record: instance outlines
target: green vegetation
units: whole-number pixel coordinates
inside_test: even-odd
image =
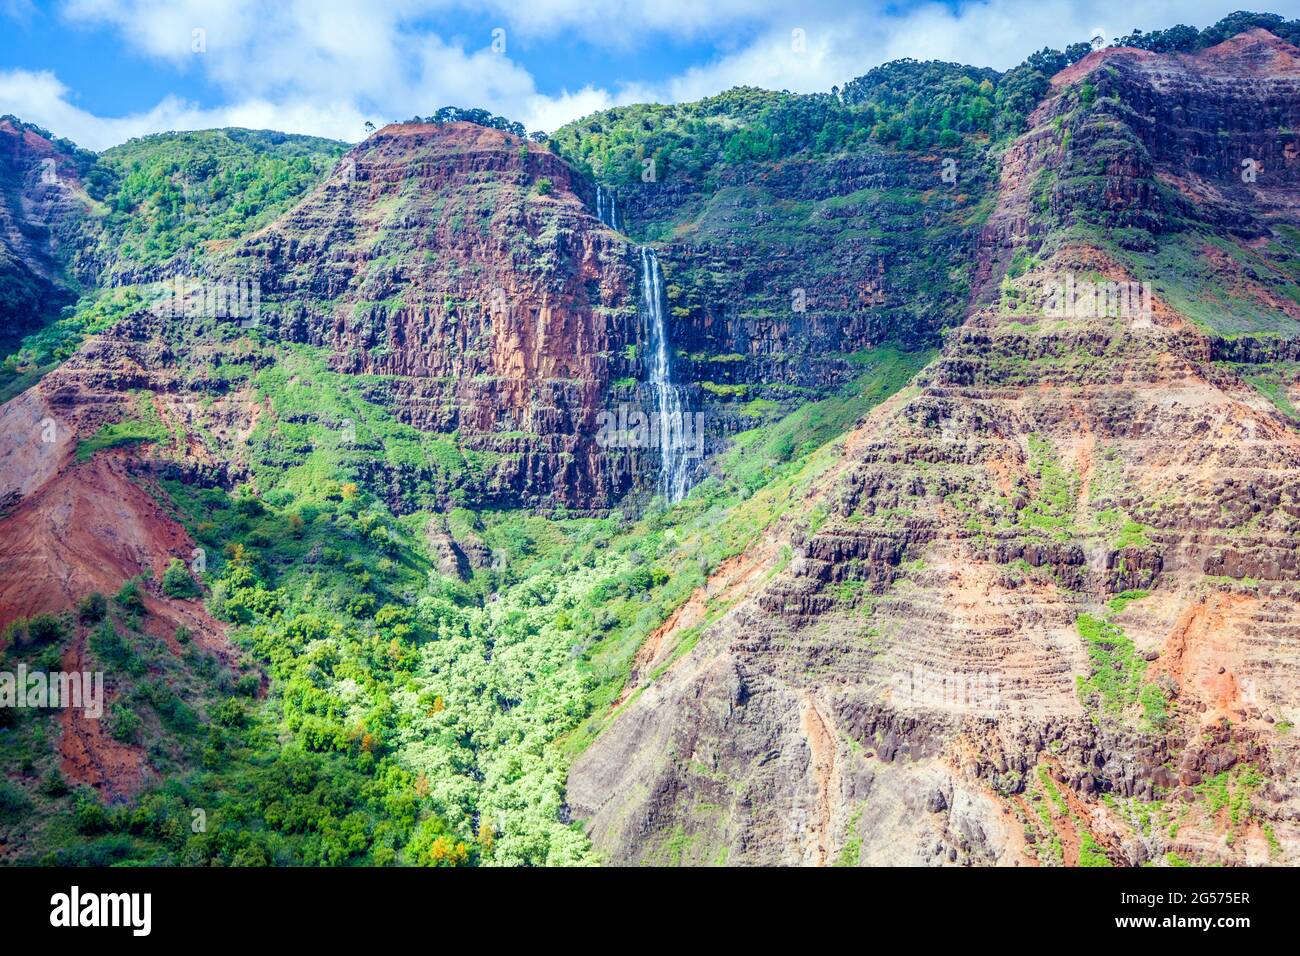
[[[1081,613],[1076,621],[1078,631],[1086,646],[1091,669],[1087,677],[1081,675],[1076,678],[1080,700],[1088,710],[1104,717],[1123,719],[1139,711],[1141,721],[1146,728],[1157,731],[1163,730],[1168,719],[1166,695],[1155,684],[1144,684],[1146,664],[1119,626],[1108,620]]]
[[[844,844],[834,863],[834,867],[855,867],[860,865],[861,860],[862,838],[860,830],[860,824],[863,807],[858,805],[854,810],[847,825],[847,836]]]
[[[44,795],[45,765],[19,787],[42,822],[22,842],[28,860],[54,862],[128,861],[200,864],[564,864],[592,861],[582,829],[560,821],[568,765],[608,719],[641,642],[723,562],[741,552],[837,458],[832,441],[874,405],[902,387],[926,356],[886,350],[863,357],[860,377],[843,394],[743,436],[720,460],[722,478],[709,478],[671,510],[652,509],[636,520],[468,510],[396,515],[366,487],[363,461],[444,462],[450,476],[472,477],[471,463],[442,438],[408,430],[364,400],[355,380],[330,372],[314,351],[300,346],[247,380],[274,412],[250,438],[254,482],[231,493],[164,479],[165,501],[205,551],[209,610],[230,625],[243,659],[233,671],[205,652],[188,632],[176,634],[179,656],[146,632],[145,579],[128,581],[112,601],[88,594],[76,617],[122,702],[105,717],[115,738],[139,743],[167,780],[121,810],[104,808],[83,792]],[[462,579],[436,571],[422,544],[431,517],[465,548],[478,548],[492,558]],[[136,396],[138,426],[105,433],[95,447],[162,432],[147,417],[151,397]],[[703,625],[680,634],[669,658],[685,655],[729,605],[710,604]],[[158,582],[165,594],[197,592],[188,568],[177,559]],[[0,747],[36,754],[39,719],[20,738],[0,739]],[[695,858],[686,837],[664,844],[665,859]],[[192,833],[189,814],[202,807],[207,829]],[[345,419],[353,426],[345,442],[338,433]]]
[[[803,457],[853,426],[869,410],[904,387],[933,357],[933,351],[906,352],[890,347],[882,347],[860,355],[858,359],[863,371],[837,395],[822,401],[805,404],[775,423],[738,434],[734,440],[734,450],[728,463],[749,488],[757,489],[774,477],[780,465]]]
[[[1223,771],[1205,779],[1194,788],[1206,815],[1221,826],[1227,827],[1223,837],[1227,846],[1232,846],[1240,834],[1253,822],[1261,822],[1254,805],[1253,798],[1263,785],[1264,779],[1258,769],[1250,765],[1239,765],[1229,770]],[[1276,842],[1275,838],[1269,840],[1271,853]],[[1266,840],[1270,836],[1265,829]]]
[[[276,217],[320,179],[344,152],[345,144],[313,137],[240,129],[223,129],[194,132],[154,134],[105,151],[88,177],[88,192],[104,206],[103,233],[99,251],[115,261],[137,267],[165,262],[177,256],[204,252],[204,244],[223,242],[252,231]]]
[[[1048,865],[1061,865],[1064,860],[1064,850],[1056,825],[1057,816],[1068,816],[1068,808],[1051,778],[1048,769],[1040,765],[1035,775],[1026,778],[1026,798],[1037,819],[1022,814],[1021,819],[1025,826],[1027,837],[1033,837],[1037,857],[1041,863]]]
[[[1079,867],[1109,867],[1114,866],[1087,830],[1081,830],[1080,835],[1080,844],[1078,862]]]
[[[174,265],[177,271],[188,271],[285,211],[330,170],[346,148],[344,143],[274,132],[227,129],[154,135],[129,141],[98,156],[80,150],[73,154],[94,205],[83,225],[82,243],[64,246],[64,289],[51,290],[0,262],[0,315],[14,311],[0,336],[0,401],[5,401],[34,384],[45,373],[68,357],[86,335],[102,331],[119,319],[150,304],[157,296],[150,286],[138,284],[137,274]],[[102,273],[98,288],[83,288],[78,276],[94,271]]]
[[[7,350],[0,368],[0,402],[7,401],[37,382],[44,374],[70,357],[85,336],[103,331],[120,319],[144,307],[147,298],[138,290],[129,286],[89,294],[74,308],[65,309],[62,317],[43,328],[23,337],[14,351]]]
[[[1108,242],[1107,246],[1132,272],[1137,280],[1150,282],[1154,295],[1203,329],[1229,337],[1253,334],[1292,336],[1300,331],[1300,323],[1276,306],[1279,299],[1300,302],[1300,276],[1287,269],[1300,252],[1300,241],[1293,238],[1256,248],[1236,240],[1215,234],[1206,224],[1179,219],[1171,214],[1167,219],[1169,227],[1181,226],[1183,231],[1162,237],[1161,242],[1150,250],[1127,250]]]
[[[180,598],[190,598],[198,596],[201,592],[191,576],[185,563],[175,557],[170,563],[165,572],[162,579],[162,589],[168,596]]]
[[[1300,362],[1273,362],[1248,364],[1227,362],[1215,363],[1232,370],[1276,407],[1281,413],[1295,425],[1300,427],[1300,411],[1292,400],[1291,395],[1300,385]]]
[[[1120,528],[1113,544],[1114,549],[1120,549],[1132,547],[1150,547],[1152,543],[1147,533],[1149,529],[1139,522],[1128,520]]]
[[[306,346],[293,346],[279,350],[276,363],[267,365],[248,380],[257,395],[273,409],[275,416],[262,419],[249,437],[254,470],[260,487],[282,489],[281,493],[313,499],[336,493],[341,483],[363,484],[378,464],[403,477],[403,495],[410,503],[431,507],[448,495],[455,501],[469,501],[483,490],[482,484],[497,454],[462,449],[456,434],[423,432],[399,422],[391,411],[369,398],[374,388],[385,380],[378,376],[348,375],[331,369],[326,351]],[[246,370],[212,366],[207,372],[216,377],[244,374]]]
[[[876,144],[911,150],[958,147],[972,137],[1006,137],[1022,129],[1024,119],[1046,90],[1050,76],[1086,54],[1088,46],[1079,42],[1064,53],[1045,49],[1007,73],[949,63],[904,59],[882,65],[828,93],[801,95],[742,87],[692,103],[671,105],[641,104],[606,110],[565,126],[550,138],[561,154],[613,185],[641,183],[646,160],[654,160],[656,178],[674,176],[700,181],[719,168],[748,162],[770,162],[798,154],[826,155]]]
[[[140,442],[165,442],[172,436],[165,426],[154,404],[152,394],[145,392],[136,392],[133,404],[137,417],[101,427],[91,438],[79,440],[76,455],[78,461],[87,461],[99,450]]]
[[[1218,44],[1248,29],[1260,27],[1293,44],[1300,44],[1300,20],[1288,21],[1277,15],[1239,11],[1229,15],[1214,25],[1199,31],[1194,27],[1181,24],[1167,29],[1145,32],[1138,30],[1115,41],[1113,45],[1133,47],[1159,53],[1176,52],[1191,52]]]
[[[408,124],[424,124],[441,125],[453,122],[466,122],[485,127],[500,130],[522,138],[526,135],[525,127],[519,123],[479,108],[463,108],[451,106],[445,106],[436,110],[434,114],[424,117],[416,116],[404,122]],[[530,138],[537,139],[544,138],[543,134],[536,133]]]
[[[1037,773],[1039,781],[1044,791],[1059,814],[1065,815],[1069,813],[1068,805],[1051,778],[1049,770],[1046,766],[1039,765]]]
[[[1081,482],[1078,473],[1063,468],[1049,440],[1037,435],[1028,435],[1029,468],[1037,483],[1036,493],[1021,513],[1021,521],[1028,528],[1045,531],[1060,540],[1068,540],[1071,535]]]
[[[1150,595],[1150,591],[1138,589],[1129,589],[1114,596],[1108,603],[1108,607],[1112,614],[1119,615],[1131,603],[1144,599]]]

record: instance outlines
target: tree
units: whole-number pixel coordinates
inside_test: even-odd
[[[144,605],[142,596],[138,581],[134,578],[125,581],[114,599],[122,608],[129,610],[141,610]]]
[[[163,575],[162,584],[163,590],[168,596],[178,598],[189,598],[197,596],[200,592],[184,562],[177,558],[173,558]]]
[[[63,626],[59,619],[51,613],[37,614],[28,621],[27,632],[30,643],[37,644],[60,639],[63,635]]]
[[[107,601],[103,594],[96,592],[92,592],[81,599],[78,606],[78,617],[84,623],[96,623],[104,618],[107,611]]]

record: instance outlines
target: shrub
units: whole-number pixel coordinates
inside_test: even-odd
[[[19,647],[25,632],[26,621],[19,617],[5,627],[0,636],[0,654],[8,647]]]
[[[142,593],[137,579],[133,578],[126,581],[119,590],[114,599],[122,608],[129,610],[142,610],[144,606]]]
[[[118,670],[137,676],[145,672],[146,666],[129,641],[119,634],[111,621],[105,620],[90,638],[90,645],[93,652],[100,661]]]
[[[255,845],[249,845],[238,850],[231,860],[230,865],[234,867],[265,867],[269,865],[265,852],[259,847]]]
[[[142,724],[141,718],[126,706],[116,703],[111,710],[108,719],[108,729],[111,736],[122,743],[132,744],[138,741]]]
[[[241,514],[247,517],[257,517],[263,514],[265,510],[264,506],[260,499],[245,491],[235,498],[235,508]]]
[[[78,832],[84,835],[93,835],[104,832],[108,827],[108,816],[106,810],[91,793],[83,792],[78,799],[74,813],[75,826]]]
[[[62,622],[54,614],[45,613],[36,615],[29,620],[27,627],[27,635],[30,642],[35,644],[58,640],[62,638],[64,631]]]
[[[200,592],[185,563],[178,558],[173,558],[163,575],[162,584],[163,590],[168,596],[176,598],[191,598],[197,596]]]
[[[220,703],[215,709],[213,715],[215,721],[223,726],[234,728],[239,728],[247,725],[247,715],[242,705],[236,699],[228,698]]]
[[[42,783],[41,789],[44,794],[51,797],[62,797],[70,791],[67,782],[57,767],[52,768]]]
[[[0,821],[11,822],[23,816],[31,807],[30,801],[22,790],[5,780],[0,779]]]
[[[470,850],[468,845],[447,832],[446,824],[438,818],[430,818],[421,822],[405,851],[406,861],[414,865],[428,867],[461,866],[469,862]]]
[[[107,612],[107,600],[103,594],[96,591],[84,596],[78,604],[78,619],[84,623],[96,623],[102,620]]]

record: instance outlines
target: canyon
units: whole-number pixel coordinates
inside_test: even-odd
[[[1060,58],[1025,112],[959,129],[953,103],[1006,104],[1011,80],[953,69],[942,134],[923,146],[882,139],[886,106],[738,90],[718,137],[806,108],[861,124],[827,146],[713,153],[701,118],[677,151],[663,146],[657,178],[591,161],[651,122],[615,108],[542,139],[466,118],[385,125],[356,146],[217,130],[231,154],[279,178],[276,203],[233,225],[200,223],[176,254],[131,244],[159,214],[120,185],[156,172],[159,198],[209,187],[201,146],[177,133],[98,159],[16,120],[0,120],[0,279],[13,289],[0,441],[0,615],[10,656],[108,668],[114,732],[68,714],[48,727],[27,719],[5,742],[29,765],[8,782],[39,823],[0,831],[0,859],[76,861],[129,833],[142,861],[751,865],[1294,865],[1300,852],[1300,553],[1300,49],[1258,25],[1212,44],[1171,53],[1117,46]],[[189,841],[165,821],[180,811],[168,777],[262,802],[222,814],[221,836]],[[656,414],[655,441],[603,441],[601,417],[622,406]],[[154,829],[111,816],[145,804],[161,808]],[[236,311],[211,308],[211,290],[256,293]],[[689,449],[681,419],[703,421],[702,456]],[[61,816],[106,820],[60,836]],[[1074,297],[1096,288],[1140,291],[1128,296]]]

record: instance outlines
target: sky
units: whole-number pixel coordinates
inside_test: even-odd
[[[546,132],[599,109],[631,102],[680,102],[747,85],[801,92],[825,91],[893,58],[941,59],[1007,70],[1038,49],[1186,23],[1203,28],[1242,6],[1242,0],[991,0],[924,2],[861,0],[231,0],[0,0],[0,114],[11,113],[96,151],[151,132],[232,126],[306,133],[354,142],[364,137],[366,126],[431,114],[441,106],[481,107]],[[1300,0],[1271,0],[1268,5],[1247,8],[1300,17]]]

